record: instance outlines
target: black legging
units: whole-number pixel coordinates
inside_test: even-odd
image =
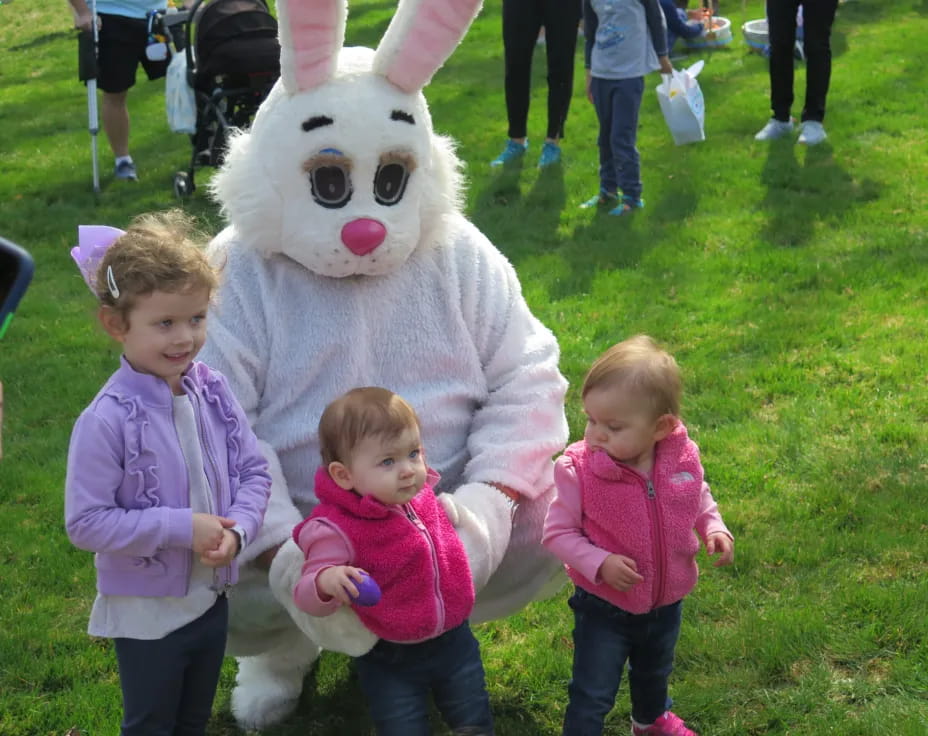
[[[767,0],[767,17],[769,26],[771,102],[774,119],[788,122],[793,101],[794,67],[793,55],[796,31],[796,17],[799,5],[803,6],[803,42],[807,73],[805,101],[801,119],[822,122],[825,115],[826,100],[831,74],[831,58],[830,35],[838,0]]]
[[[578,24],[581,16],[581,0],[503,0],[503,36],[505,60],[505,89],[509,129],[507,134],[512,138],[522,138],[527,136],[527,120],[529,107],[532,58],[540,28],[544,25],[546,42],[548,95],[548,117],[547,138],[558,139],[562,137],[573,88],[573,76]]]

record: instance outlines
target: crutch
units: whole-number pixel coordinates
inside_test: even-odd
[[[97,137],[99,130],[99,124],[97,102],[97,79],[98,69],[97,64],[98,24],[96,8],[96,0],[90,0],[91,18],[91,31],[80,31],[78,44],[79,54],[79,79],[86,83],[88,103],[88,125],[91,138],[93,189],[95,194],[100,192],[97,146]]]

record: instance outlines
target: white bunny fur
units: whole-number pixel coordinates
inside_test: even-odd
[[[202,359],[226,374],[260,439],[271,466],[272,493],[262,532],[242,551],[242,563],[283,542],[269,574],[245,563],[231,600],[229,652],[241,658],[231,706],[240,726],[260,729],[282,719],[297,705],[304,676],[322,647],[359,656],[375,642],[348,608],[318,620],[294,608],[291,591],[301,569],[302,554],[289,537],[292,527],[315,503],[310,480],[319,456],[315,425],[325,403],[354,385],[385,385],[401,393],[419,410],[429,462],[443,474],[443,489],[456,492],[444,501],[467,551],[479,596],[473,621],[507,615],[535,596],[561,567],[540,546],[540,526],[553,491],[551,457],[563,448],[567,434],[556,340],[527,310],[513,267],[461,213],[459,163],[450,140],[435,134],[421,87],[444,60],[455,27],[463,33],[480,0],[403,0],[378,50],[341,47],[345,17],[343,0],[280,0],[282,78],[261,107],[250,131],[233,136],[224,166],[210,185],[231,225],[213,243],[214,257],[225,264],[225,275]],[[325,150],[338,150],[350,169],[354,192],[344,207],[326,209],[315,202],[304,165]],[[414,165],[403,199],[393,206],[378,205],[371,191],[375,173],[384,155],[398,155]],[[357,256],[342,244],[342,227],[359,219],[377,219],[386,238],[374,252]],[[414,24],[437,20],[439,42],[429,44],[409,69],[397,67],[414,38]],[[290,33],[287,17],[319,11],[326,38],[310,44]],[[523,494],[513,525],[508,504],[490,482],[506,484]],[[322,116],[333,122],[304,130],[303,122]]]
[[[367,48],[354,47],[341,50],[337,71],[327,85],[292,96],[287,93],[282,82],[278,82],[256,116],[251,131],[232,137],[225,165],[210,182],[215,197],[222,203],[223,212],[240,236],[268,255],[282,252],[315,273],[333,277],[383,274],[397,269],[419,245],[441,241],[440,229],[445,215],[458,211],[461,205],[459,164],[451,139],[434,134],[424,95],[404,93],[381,76],[370,74],[375,52]],[[350,202],[342,209],[322,211],[327,217],[318,217],[320,209],[311,207],[311,193],[306,173],[292,162],[309,160],[315,153],[328,148],[344,152],[351,160],[351,177],[355,188]],[[392,151],[410,154],[416,166],[400,206],[377,207],[371,185],[381,156]],[[374,210],[387,231],[387,238],[373,257],[355,255],[340,245],[340,232],[345,223]],[[301,123],[315,116],[329,116],[334,123],[305,133]],[[394,109],[411,115],[415,124],[390,120]]]

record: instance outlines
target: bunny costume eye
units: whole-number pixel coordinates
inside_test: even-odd
[[[335,149],[325,149],[304,164],[304,169],[308,175],[314,200],[324,208],[337,209],[345,206],[351,200],[352,190],[350,160],[339,151]]]
[[[402,198],[410,175],[415,167],[414,160],[410,155],[399,153],[393,153],[382,156],[374,180],[374,196],[377,203],[386,206],[396,205]]]

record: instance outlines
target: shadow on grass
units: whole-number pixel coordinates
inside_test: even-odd
[[[827,141],[806,150],[804,162],[801,166],[795,154],[798,148],[791,137],[772,142],[761,175],[761,182],[768,188],[760,207],[769,214],[761,231],[761,239],[776,246],[803,246],[813,235],[818,223],[836,223],[853,207],[867,204],[879,198],[881,185],[877,182],[868,178],[858,182],[834,160],[832,146]]]

